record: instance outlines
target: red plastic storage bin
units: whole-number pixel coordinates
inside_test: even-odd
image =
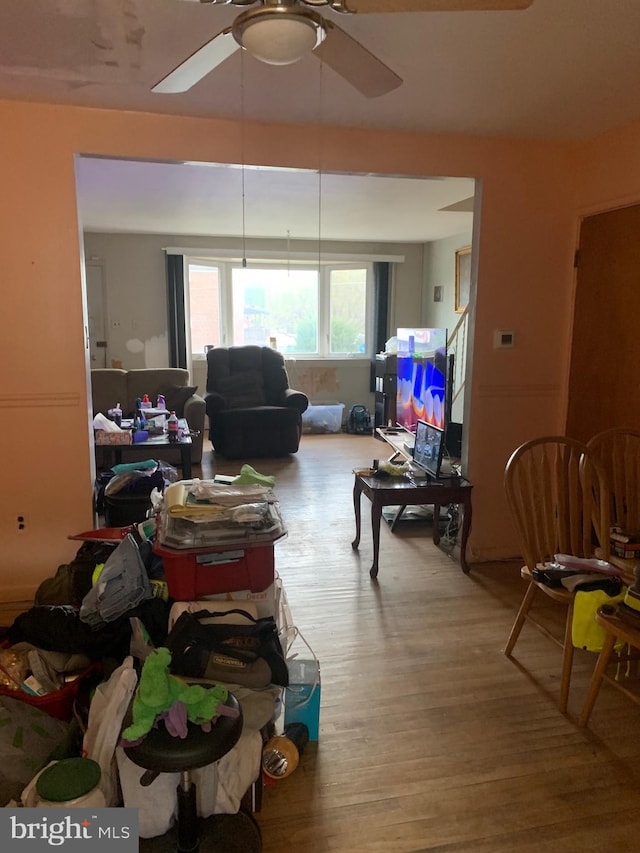
[[[165,548],[156,542],[153,550],[162,558],[169,596],[178,601],[196,600],[207,595],[247,589],[253,592],[261,592],[274,583],[274,543],[248,546],[227,546],[216,549],[208,548],[204,549],[176,550]]]
[[[84,680],[94,675],[96,679],[103,669],[99,663],[93,663],[74,679],[68,682],[57,691],[39,696],[30,694],[22,690],[12,690],[0,685],[0,695],[19,700],[36,707],[46,712],[51,716],[64,721],[71,721],[74,703]]]

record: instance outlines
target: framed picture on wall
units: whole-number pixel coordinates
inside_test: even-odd
[[[469,303],[471,270],[471,245],[455,251],[455,309],[456,313],[463,313]]]

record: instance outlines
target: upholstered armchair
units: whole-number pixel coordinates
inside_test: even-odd
[[[302,414],[308,407],[308,398],[304,393],[291,389],[282,353],[265,346],[249,345],[226,348],[216,347],[207,352],[207,389],[204,396],[209,423],[209,436],[216,453],[230,459],[247,458],[276,458],[297,452],[302,430]]]

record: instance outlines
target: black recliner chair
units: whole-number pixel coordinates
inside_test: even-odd
[[[209,423],[209,436],[215,451],[227,459],[276,458],[297,452],[302,432],[302,414],[310,404],[306,395],[289,387],[289,380],[282,353],[265,346],[247,345],[227,348],[217,347],[207,352],[207,389],[204,395]]]

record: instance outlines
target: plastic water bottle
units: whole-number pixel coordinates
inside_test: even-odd
[[[156,407],[159,410],[165,410],[166,406],[165,396],[161,394],[158,394],[157,398]]]
[[[110,420],[114,421],[117,426],[121,428],[122,414],[122,410],[119,402],[113,408],[108,409],[108,416]]]
[[[171,411],[170,415],[167,422],[168,441],[172,443],[176,443],[180,441],[179,428],[179,422],[175,411]]]

